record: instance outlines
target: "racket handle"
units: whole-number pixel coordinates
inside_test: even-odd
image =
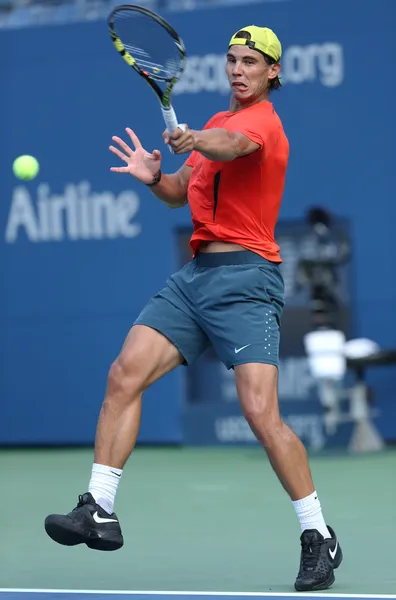
[[[178,123],[176,115],[174,110],[173,107],[165,108],[161,106],[161,108],[164,120],[169,133],[171,133],[177,129],[178,127]]]
[[[179,127],[184,133],[185,129],[185,125],[179,125],[177,119],[175,112],[173,107],[165,108],[161,106],[163,116],[168,132],[171,133]],[[172,148],[168,145],[170,152],[173,153]]]

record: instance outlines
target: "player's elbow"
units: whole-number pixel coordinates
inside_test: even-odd
[[[167,207],[171,209],[175,209],[183,207],[188,203],[188,201],[187,199],[183,199],[183,200],[170,203],[166,203]]]

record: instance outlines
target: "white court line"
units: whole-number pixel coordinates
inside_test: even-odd
[[[384,599],[396,600],[396,595],[386,594],[354,594],[302,592],[279,593],[279,592],[219,592],[197,591],[151,591],[145,590],[139,591],[133,590],[129,591],[125,590],[86,590],[64,589],[38,589],[16,588],[0,588],[0,593],[30,593],[53,594],[94,595],[142,595],[165,596],[185,596],[242,597],[281,597],[285,598],[294,597],[335,598],[378,599]]]

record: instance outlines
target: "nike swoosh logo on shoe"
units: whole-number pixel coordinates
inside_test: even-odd
[[[99,524],[109,523],[114,522],[118,522],[118,520],[116,519],[103,518],[99,516],[97,511],[92,515],[95,522]]]
[[[332,559],[333,560],[334,560],[338,547],[338,542],[337,540],[335,547],[333,551],[329,548],[329,553]]]

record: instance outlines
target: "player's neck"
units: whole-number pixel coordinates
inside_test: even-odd
[[[258,104],[269,101],[269,97],[268,94],[260,98],[249,101],[245,102],[247,103],[241,103],[234,99],[232,101],[230,107],[230,112],[237,112],[244,109],[249,108],[257,104]]]

